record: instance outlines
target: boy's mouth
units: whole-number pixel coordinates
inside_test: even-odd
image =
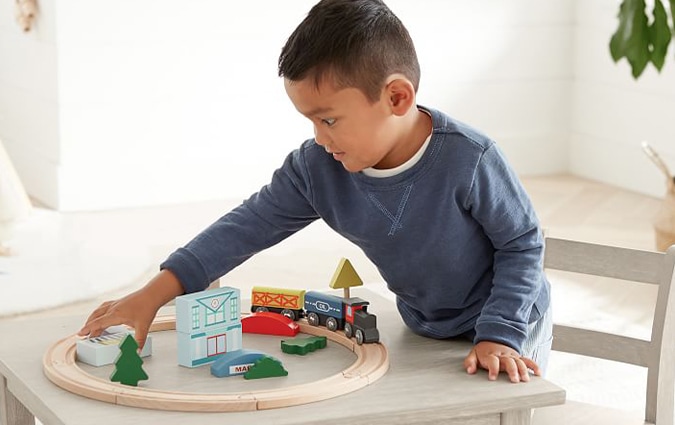
[[[330,149],[326,148],[325,147],[326,152],[332,155],[334,159],[339,161],[344,157],[345,153],[343,152],[331,151]]]

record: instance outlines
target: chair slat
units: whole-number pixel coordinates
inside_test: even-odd
[[[556,324],[553,331],[554,337],[552,346],[553,350],[627,363],[639,366],[647,367],[650,357],[650,342],[640,339],[563,325]]]
[[[553,269],[613,278],[645,283],[658,284],[663,263],[663,254],[655,252],[643,251],[550,238],[546,238],[546,243],[544,267],[548,269]]]

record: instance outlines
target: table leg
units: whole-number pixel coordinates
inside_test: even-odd
[[[17,399],[14,396],[7,387],[7,381],[4,376],[0,376],[0,425],[35,425],[35,419],[32,413]]]
[[[521,409],[519,410],[514,410],[508,411],[501,413],[501,418],[500,425],[530,425],[532,413],[531,409]]]

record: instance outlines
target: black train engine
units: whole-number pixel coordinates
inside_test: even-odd
[[[343,301],[344,305],[345,319],[344,331],[346,336],[350,338],[355,337],[356,341],[359,345],[365,343],[374,343],[379,341],[379,333],[377,326],[376,315],[370,313],[366,310],[370,302],[357,298],[348,298]]]
[[[379,332],[377,328],[376,316],[367,311],[368,302],[360,298],[350,298],[344,299],[333,295],[315,291],[308,291],[305,296],[305,314],[310,325],[317,326],[322,325],[333,331],[344,329],[346,337],[355,338],[358,344],[379,342]]]

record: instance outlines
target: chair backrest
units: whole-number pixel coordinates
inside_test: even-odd
[[[675,291],[670,291],[673,284],[675,264],[675,244],[666,253],[643,251],[560,239],[546,238],[544,268],[585,274],[658,285],[658,292],[650,340],[646,340],[558,324],[554,324],[553,350],[628,363],[648,368],[645,421],[659,425],[672,425],[674,420],[675,376],[675,319],[673,309]]]

